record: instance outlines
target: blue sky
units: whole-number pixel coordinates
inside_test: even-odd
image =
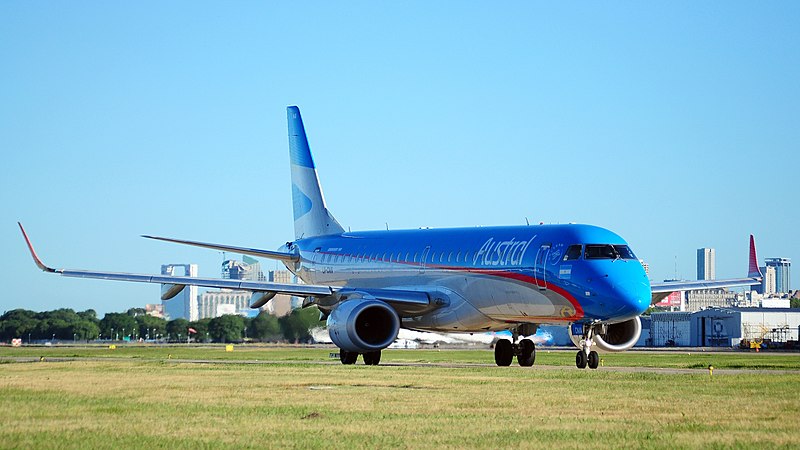
[[[798,160],[800,85],[800,7],[797,2],[618,2],[611,4],[432,2],[288,2],[0,2],[0,176],[1,312],[20,307],[37,310],[93,308],[102,313],[158,302],[159,286],[48,277],[33,267],[15,222],[21,219],[45,261],[52,266],[154,273],[165,263],[198,262],[201,276],[218,276],[221,253],[144,240],[140,233],[274,249],[293,237],[285,106],[300,106],[329,207],[345,228],[364,229],[496,225],[579,222],[608,227],[625,237],[657,281],[675,275],[694,278],[696,248],[716,247],[718,278],[745,275],[748,234],[755,233],[760,257],[790,257],[800,265]],[[794,268],[793,287],[800,288],[800,269]]]

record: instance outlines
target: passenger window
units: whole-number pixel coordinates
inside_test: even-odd
[[[448,260],[447,258],[448,263],[452,261],[453,253],[454,252],[450,252],[448,255]]]
[[[458,251],[457,255],[456,256],[456,260],[457,264],[459,261],[460,263],[461,251]]]
[[[413,258],[413,262],[416,263],[418,259],[418,253],[415,253]]]
[[[569,246],[563,258],[563,261],[576,260],[580,259],[582,251],[582,246],[578,244]]]
[[[410,252],[407,252],[405,256],[405,262],[409,262],[410,254]]]

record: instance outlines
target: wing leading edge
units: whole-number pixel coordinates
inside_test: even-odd
[[[652,295],[651,300],[651,304],[655,304],[667,297],[671,292],[722,288],[731,287],[743,287],[761,284],[763,276],[758,266],[755,243],[753,235],[750,235],[750,246],[747,278],[716,280],[677,281],[658,283],[651,283],[651,289]]]

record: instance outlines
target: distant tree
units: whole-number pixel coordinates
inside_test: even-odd
[[[253,318],[248,329],[248,334],[253,338],[262,341],[278,341],[281,337],[281,327],[277,317],[265,311],[261,311],[257,317]]]
[[[210,341],[209,326],[212,318],[205,318],[197,321],[189,322],[188,326],[194,329],[197,333],[192,335],[196,342],[206,342]]]
[[[188,332],[189,322],[187,319],[179,318],[174,320],[167,322],[166,326],[166,330],[170,340],[185,340],[186,336]]]
[[[290,342],[302,342],[309,341],[311,337],[310,330],[321,325],[319,318],[320,318],[319,310],[315,307],[299,309],[293,310],[290,314],[279,319],[279,323],[283,337]]]
[[[98,319],[96,311],[92,309],[88,309],[88,310],[80,312],[77,313],[80,318],[84,320],[88,320],[97,323],[99,323],[99,319]]]
[[[107,313],[100,322],[100,332],[105,337],[113,338],[118,335],[121,340],[124,336],[134,334],[137,330],[138,325],[134,317],[125,313]],[[113,331],[114,336],[111,335]]]
[[[138,327],[138,333],[140,337],[154,339],[156,335],[165,335],[166,333],[167,322],[165,319],[156,317],[147,314],[134,316]]]
[[[790,300],[790,308],[800,308],[800,298],[796,298],[792,297]]]
[[[131,308],[127,310],[126,314],[135,317],[142,315],[146,315],[146,310],[143,308]]]
[[[88,320],[81,320],[72,326],[72,332],[74,337],[80,340],[90,340],[97,339],[100,332],[100,328],[98,324],[92,321]]]
[[[227,343],[230,342],[238,342],[242,340],[243,336],[245,321],[241,316],[235,315],[223,315],[223,316],[212,319],[209,324],[209,332],[211,337],[217,342]]]
[[[16,309],[7,312],[0,317],[0,340],[9,340],[15,338],[22,338],[27,339],[30,333],[31,338],[38,338],[37,330],[39,322],[35,312],[22,309]]]

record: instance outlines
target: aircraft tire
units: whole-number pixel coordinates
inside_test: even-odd
[[[378,351],[372,352],[368,352],[363,354],[364,363],[367,365],[378,365],[380,361],[381,357],[381,352],[379,349]]]
[[[533,366],[535,359],[535,346],[533,342],[529,339],[522,339],[519,344],[519,349],[520,353],[517,357],[518,362],[520,366],[527,367]]]
[[[597,369],[599,365],[599,354],[595,351],[591,351],[588,356],[588,361],[587,361],[589,369]]]
[[[495,346],[495,361],[498,366],[510,366],[513,360],[514,354],[512,345],[510,341],[506,339],[500,339]]]
[[[577,368],[582,369],[586,368],[588,360],[586,353],[582,350],[579,350],[576,355],[576,364]]]
[[[349,365],[355,364],[359,355],[358,352],[353,352],[347,351],[340,349],[339,353],[340,355],[340,360],[342,364]]]

